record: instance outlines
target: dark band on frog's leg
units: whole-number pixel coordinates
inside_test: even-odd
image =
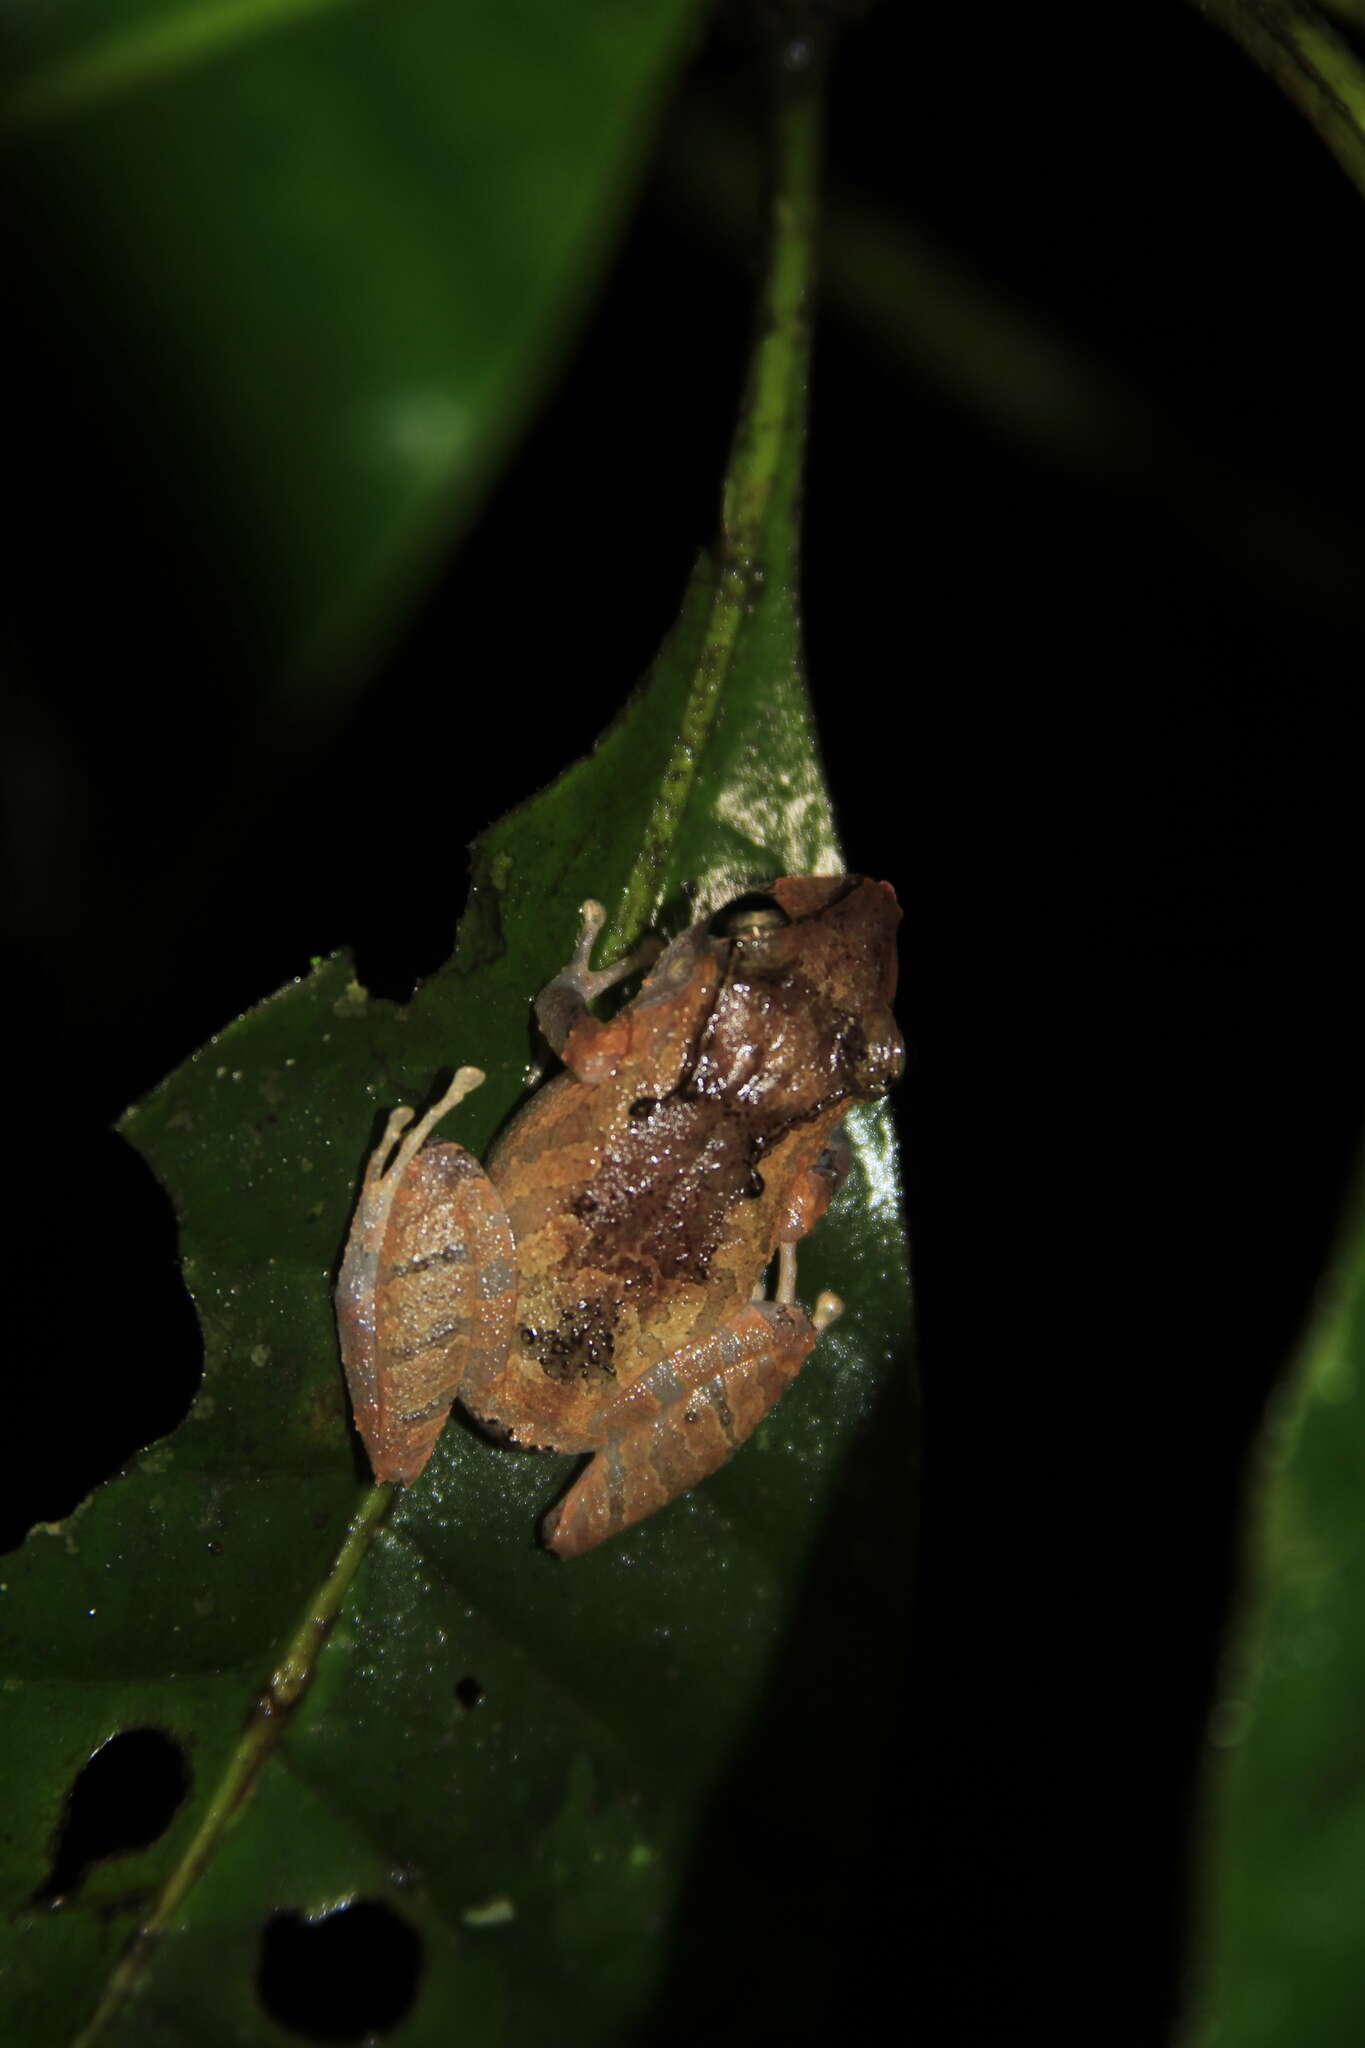
[[[511,1231],[502,1204],[479,1164],[459,1146],[429,1146],[407,1159],[389,1201],[370,1313],[373,1321],[372,1349],[381,1366],[368,1402],[355,1402],[356,1417],[376,1479],[410,1485],[422,1472],[467,1374],[486,1376],[504,1358],[514,1324],[516,1275]]]
[[[458,1316],[444,1324],[424,1332],[422,1336],[404,1345],[395,1345],[388,1354],[390,1366],[403,1366],[433,1350],[447,1347],[453,1343],[461,1342],[469,1335],[470,1323],[468,1317]]]
[[[420,1255],[390,1267],[382,1277],[385,1284],[390,1284],[399,1279],[410,1277],[447,1265],[468,1263],[469,1257],[468,1247],[461,1240],[446,1245],[436,1251]]]
[[[722,1430],[731,1447],[736,1447],[741,1440],[726,1393],[724,1375],[707,1382],[704,1392],[710,1402]]]
[[[437,1416],[447,1413],[451,1404],[443,1395],[438,1395],[423,1407],[401,1412],[398,1419],[403,1426],[409,1428],[431,1421]]]
[[[619,1448],[610,1444],[602,1455],[609,1511],[614,1520],[624,1527],[623,1517],[626,1511],[626,1486]]]

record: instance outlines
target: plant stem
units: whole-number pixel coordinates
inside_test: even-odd
[[[392,1505],[394,1488],[376,1484],[365,1494],[327,1577],[310,1600],[265,1690],[258,1697],[192,1838],[152,1904],[137,1933],[112,1972],[94,2013],[74,2041],[73,2048],[88,2048],[120,2010],[145,1969],[157,1937],[166,1929],[250,1796],[262,1768],[289,1725],[291,1713],[310,1685],[322,1648],[372,1540]]]
[[[1346,41],[1316,11],[1295,0],[1191,0],[1201,13],[1209,17],[1265,71],[1308,119],[1351,180],[1365,194],[1365,64]]]
[[[757,332],[722,491],[720,527],[709,612],[683,717],[636,860],[606,935],[604,958],[612,958],[635,942],[653,914],[667,851],[696,779],[703,751],[713,728],[741,627],[763,577],[763,533],[775,506],[774,492],[793,442],[804,442],[824,107],[824,68],[808,50],[793,50],[778,66],[772,137],[772,170],[766,271],[759,301]],[[783,482],[795,497],[800,485],[800,464],[792,463]]]

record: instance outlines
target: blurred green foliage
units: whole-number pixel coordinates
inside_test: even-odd
[[[1358,1200],[1353,1223],[1321,1292],[1320,1306],[1301,1361],[1273,1401],[1250,1485],[1248,1606],[1236,1625],[1211,1723],[1211,1792],[1202,1876],[1205,1951],[1194,1986],[1196,2013],[1190,2039],[1201,2048],[1265,2048],[1291,2041],[1306,2048],[1334,2048],[1357,2037],[1365,2020],[1365,1973],[1362,1969],[1361,1900],[1365,1877],[1365,1638],[1360,1601],[1365,1549],[1365,1207]]]

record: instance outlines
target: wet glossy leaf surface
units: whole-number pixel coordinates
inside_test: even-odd
[[[776,1832],[800,1842],[837,1894],[861,1811],[859,1758],[825,1759],[824,1731],[855,1669],[865,1728],[897,1667],[910,1526],[903,1266],[894,1168],[882,1117],[862,1117],[858,1171],[802,1263],[803,1294],[835,1284],[851,1306],[756,1441],[704,1488],[599,1553],[565,1567],[535,1547],[535,1525],[572,1463],[495,1450],[456,1422],[374,1546],[296,1720],[113,2039],[258,2039],[254,1981],[264,1918],[282,1907],[316,1915],[357,1897],[393,1902],[426,1944],[421,1999],[403,2040],[489,2039],[543,2025],[584,2041],[608,2038],[666,1977],[680,1909],[708,1916]],[[29,1917],[16,1962],[26,2040],[65,2040],[130,1929],[136,1897],[171,1868],[285,1639],[340,1543],[362,1487],[336,1357],[328,1289],[360,1166],[387,1106],[428,1096],[434,1076],[478,1049],[490,1079],[460,1115],[458,1137],[480,1150],[522,1091],[531,992],[565,949],[579,895],[621,881],[636,794],[617,764],[634,724],[663,739],[668,677],[597,754],[490,836],[461,956],[404,1011],[366,999],[338,959],[239,1020],[127,1118],[127,1130],[174,1193],[206,1345],[204,1387],[183,1427],[12,1563],[4,1596],[6,1754],[25,1757],[23,1810],[10,1809],[9,1886],[20,1899],[40,1886],[63,1792],[88,1755],[120,1728],[154,1726],[184,1747],[193,1790],[164,1839],[93,1870],[73,1898]],[[727,742],[808,788],[812,771],[794,684],[734,693]],[[755,819],[752,881],[817,854],[813,839],[766,840]],[[727,1837],[720,1867],[688,1893],[688,1863],[713,1825]],[[742,802],[734,785],[706,777],[705,803]]]

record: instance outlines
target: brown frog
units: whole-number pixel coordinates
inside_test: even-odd
[[[335,1292],[342,1353],[357,1425],[377,1479],[411,1484],[423,1469],[454,1399],[490,1434],[521,1447],[594,1454],[541,1532],[559,1556],[578,1555],[672,1500],[719,1466],[771,1409],[840,1305],[825,1296],[810,1316],[795,1301],[795,1243],[817,1223],[848,1166],[840,1125],[850,1103],[880,1098],[901,1071],[903,1044],[891,1013],[899,910],[891,885],[847,875],[778,879],[760,910],[697,923],[661,952],[634,999],[608,1022],[592,1017],[588,1003],[654,955],[653,947],[598,973],[588,964],[604,913],[590,902],[571,963],[537,998],[537,1019],[567,1070],[540,1090],[508,1126],[484,1168],[458,1144],[423,1145],[431,1130],[484,1076],[465,1067],[427,1115],[396,1109],[368,1166]],[[775,1251],[780,1259],[774,1299],[765,1298],[761,1279]]]

